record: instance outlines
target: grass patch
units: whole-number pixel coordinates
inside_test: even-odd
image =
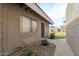
[[[52,39],[62,39],[66,37],[66,32],[55,32],[53,36],[52,34],[54,33],[50,33],[50,34],[49,38]]]
[[[66,37],[66,33],[64,32],[55,32],[55,39],[62,39]]]

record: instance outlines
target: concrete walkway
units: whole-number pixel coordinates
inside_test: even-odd
[[[56,46],[56,48],[54,56],[73,56],[73,53],[70,48],[66,41],[66,39],[62,39],[52,40],[49,39],[50,42],[55,44]]]

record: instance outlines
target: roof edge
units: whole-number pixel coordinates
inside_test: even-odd
[[[48,17],[48,15],[46,15],[46,13],[40,7],[37,3],[25,3],[25,5],[26,5],[32,9],[37,12],[36,13],[38,13],[40,16],[47,20],[46,21],[48,21],[50,24],[54,24],[53,21]],[[34,7],[34,5],[36,5],[36,7],[40,10],[40,12],[42,12],[42,14],[38,12],[38,10],[35,9]],[[34,4],[32,5],[32,4]],[[44,14],[42,15],[42,14]],[[43,16],[43,15],[45,15]]]
[[[50,18],[41,8],[37,3],[35,3],[45,15],[51,20],[52,24],[54,24],[52,20]]]

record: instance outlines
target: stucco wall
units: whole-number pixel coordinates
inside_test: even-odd
[[[56,27],[50,26],[49,27],[49,34],[53,32],[58,32],[58,29]],[[52,30],[52,31],[51,32],[51,30]]]
[[[66,13],[67,19],[67,35],[66,33],[67,37],[67,41],[74,54],[74,55],[78,55],[79,57],[79,4],[68,4],[67,9],[67,15]]]
[[[17,4],[1,4],[2,6],[2,32],[1,30],[2,34],[2,40],[3,38],[2,43],[3,48],[2,46],[2,48],[4,53],[10,53],[16,50],[24,45],[26,45],[32,43],[33,41],[37,41],[37,40],[41,39],[41,23],[44,23],[45,28],[47,28],[45,31],[45,37],[49,36],[48,35],[48,21],[47,23],[44,19],[37,15],[38,16],[33,16],[33,14],[29,13],[29,12],[22,8]],[[23,15],[32,19],[36,20],[38,25],[37,26],[37,31],[35,32],[21,33],[20,30],[20,16]]]
[[[0,56],[1,54],[1,3],[0,5]]]

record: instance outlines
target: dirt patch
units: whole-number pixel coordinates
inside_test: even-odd
[[[38,42],[36,42],[28,46],[30,47],[26,48],[27,49],[32,49],[37,50],[37,56],[53,56],[56,48],[55,44],[51,43],[48,43],[50,44],[46,46],[42,46],[40,41]]]

